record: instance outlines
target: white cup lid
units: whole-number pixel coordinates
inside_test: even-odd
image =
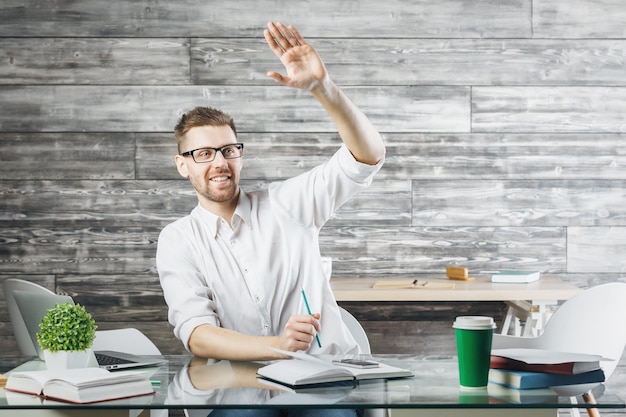
[[[488,329],[492,329],[496,327],[495,323],[492,317],[482,316],[460,316],[456,318],[452,328],[460,329],[477,330]]]

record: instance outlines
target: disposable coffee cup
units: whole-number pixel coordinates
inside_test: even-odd
[[[455,331],[457,350],[460,385],[461,389],[474,390],[479,389],[483,389],[487,386],[492,342],[494,328],[496,327],[492,317],[478,316],[461,316],[456,318],[453,327]]]

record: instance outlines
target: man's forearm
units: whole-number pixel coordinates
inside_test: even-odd
[[[357,161],[374,166],[385,156],[385,147],[379,132],[367,117],[343,92],[331,79],[327,77],[324,81],[311,90],[312,94],[322,105],[336,124],[340,136]]]
[[[235,331],[211,325],[206,324],[196,327],[189,338],[189,347],[192,353],[198,356],[222,360],[239,360],[243,361],[258,360],[269,360],[281,358],[280,354],[271,350],[270,347],[279,347],[279,337],[265,336],[250,336],[239,333]]]

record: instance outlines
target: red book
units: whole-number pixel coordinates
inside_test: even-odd
[[[490,363],[490,368],[499,369],[572,375],[591,371],[602,368],[600,362],[603,358],[598,355],[590,355],[574,353],[547,351],[535,349],[500,349],[492,351]]]

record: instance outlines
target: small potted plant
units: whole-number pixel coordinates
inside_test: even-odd
[[[87,367],[91,354],[91,349],[95,336],[95,332],[97,327],[93,318],[81,305],[68,303],[55,305],[56,306],[48,310],[46,316],[42,319],[37,337],[38,342],[43,351],[47,368],[57,370],[62,369]]]

